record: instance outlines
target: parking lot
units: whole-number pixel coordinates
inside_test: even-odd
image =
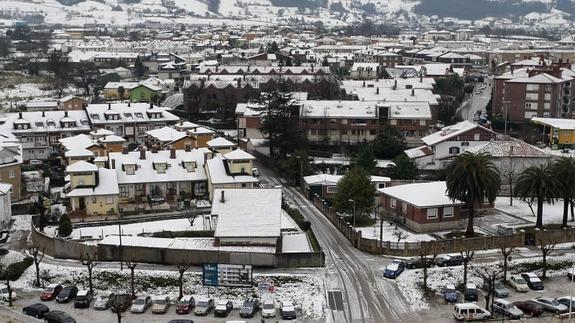
[[[13,311],[21,312],[23,307],[34,303],[43,303],[48,306],[51,310],[61,310],[69,314],[73,317],[80,323],[86,322],[93,323],[110,323],[117,322],[116,314],[111,312],[111,310],[95,310],[91,308],[81,309],[74,308],[73,302],[67,303],[58,303],[55,301],[42,302],[39,298],[39,293],[29,293],[18,291],[18,298],[14,303]],[[196,322],[213,322],[224,323],[231,320],[262,323],[261,310],[253,318],[249,319],[240,318],[239,313],[239,309],[234,309],[227,318],[215,318],[212,312],[206,316],[196,316],[192,313],[188,314],[175,314],[175,305],[171,305],[166,314],[153,314],[150,307],[144,314],[136,314],[125,312],[122,318],[122,322],[132,322],[136,323],[149,322],[161,322],[166,323],[174,319],[190,319]],[[267,319],[263,321],[268,322],[320,322],[311,320],[293,320],[287,321],[279,319],[279,310],[277,310],[277,319]],[[20,315],[15,315],[11,317],[18,322],[42,322],[42,321]],[[0,322],[4,322],[2,316],[8,312],[3,310],[0,314]]]

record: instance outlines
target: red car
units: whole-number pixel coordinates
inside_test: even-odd
[[[177,302],[176,309],[176,313],[181,314],[188,314],[195,306],[195,302],[194,297],[186,295],[188,296],[184,296]]]
[[[522,311],[527,314],[528,314],[533,317],[537,317],[541,315],[543,312],[543,307],[540,305],[532,301],[519,301],[512,303],[515,305]]]
[[[49,284],[51,285],[47,286],[40,296],[41,300],[46,301],[50,301],[56,298],[57,295],[59,294],[63,287],[59,284]]]

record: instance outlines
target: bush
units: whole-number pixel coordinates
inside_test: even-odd
[[[186,231],[165,231],[155,232],[151,234],[152,237],[163,238],[168,238],[185,237],[189,238],[194,237],[213,237],[214,235],[214,231],[207,230],[203,231],[193,231],[190,230]],[[146,236],[149,234],[138,234],[142,236]]]
[[[65,214],[61,216],[59,223],[58,231],[58,235],[61,237],[68,237],[72,233],[73,229],[71,221],[68,216],[69,215]]]
[[[291,207],[284,201],[282,203],[282,208],[296,223],[301,230],[305,232],[311,229],[311,223],[305,219],[306,218],[302,215],[300,211]]]
[[[27,257],[21,261],[10,264],[2,273],[0,279],[5,280],[7,279],[13,281],[18,280],[22,275],[27,268],[33,264],[33,258],[31,257]]]
[[[0,248],[0,256],[4,256],[4,255],[8,254],[9,251],[8,250],[4,248]]]

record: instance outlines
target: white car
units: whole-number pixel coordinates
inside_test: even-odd
[[[526,281],[520,276],[518,275],[513,275],[509,277],[508,281],[511,286],[518,292],[525,292],[529,291],[529,288]]]
[[[8,302],[9,298],[9,295],[8,288],[5,286],[0,289],[0,297],[3,301]],[[13,288],[12,291],[11,295],[12,301],[16,300],[17,296],[17,295]]]
[[[262,317],[265,318],[274,318],[276,315],[276,309],[275,302],[271,299],[264,299],[262,303]]]

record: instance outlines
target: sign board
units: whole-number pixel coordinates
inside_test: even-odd
[[[202,267],[203,276],[202,281],[204,286],[218,286],[241,287],[249,287],[253,286],[253,279],[252,266],[250,265],[215,264],[203,264]]]

